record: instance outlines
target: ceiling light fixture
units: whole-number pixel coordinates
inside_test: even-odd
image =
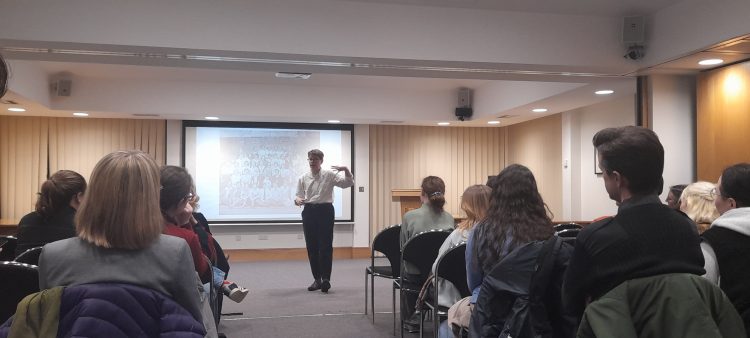
[[[328,120],[328,123],[341,123],[341,121],[339,120]]]
[[[612,90],[606,89],[608,90],[599,90],[594,93],[597,95],[608,95],[614,93],[614,91]]]
[[[82,117],[84,117],[89,116],[89,114],[84,112],[76,112],[72,114],[75,116]]]
[[[491,121],[486,122],[491,125],[495,125],[500,124],[500,121],[496,121],[495,120]]]
[[[205,117],[204,118],[204,119],[209,120],[219,120],[219,117],[213,116],[207,116]]]
[[[539,113],[543,113],[548,111],[548,109],[544,108],[536,108],[531,110],[533,111],[531,112]]]
[[[699,65],[715,65],[720,64],[724,62],[722,59],[706,59],[698,62]]]
[[[17,112],[24,112],[27,110],[23,108],[11,107],[13,108],[8,108],[8,111]]]
[[[440,126],[447,126],[451,124],[448,122],[438,122],[437,124]]]
[[[277,72],[275,75],[276,78],[291,79],[301,79],[306,80],[310,78],[312,74],[310,73],[305,73],[285,72]]]

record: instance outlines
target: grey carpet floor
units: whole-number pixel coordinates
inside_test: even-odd
[[[224,297],[223,314],[219,330],[231,338],[244,337],[392,337],[393,326],[391,280],[375,278],[375,320],[373,324],[371,315],[364,316],[364,271],[370,260],[344,260],[334,260],[331,284],[332,288],[327,295],[319,291],[310,292],[306,289],[312,282],[308,261],[285,261],[238,263],[232,263],[228,279],[250,289],[250,293],[242,303],[235,303]],[[425,333],[426,338],[432,335],[431,330],[427,329]],[[409,337],[417,337],[418,335],[405,334]],[[398,294],[396,299],[398,312]]]

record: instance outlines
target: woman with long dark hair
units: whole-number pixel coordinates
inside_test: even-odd
[[[460,301],[449,309],[448,321],[454,334],[462,327],[467,328],[484,280],[498,263],[513,264],[511,254],[515,250],[535,242],[544,241],[555,235],[551,219],[551,213],[540,194],[533,174],[526,166],[513,164],[504,169],[488,183],[492,190],[489,208],[485,218],[475,226],[467,241],[466,256],[468,285],[473,295]],[[555,274],[551,278],[561,281],[565,263],[570,254],[571,247],[563,247],[560,252],[561,259],[556,259]],[[559,310],[560,302],[550,300],[549,313]],[[559,291],[548,296],[552,299],[561,298]],[[514,299],[503,299],[503,304],[514,304]],[[505,321],[504,313],[500,313],[495,319]],[[559,288],[561,283],[549,283]],[[566,334],[571,330],[565,329]],[[507,257],[509,261],[503,261]]]
[[[15,253],[16,256],[31,248],[42,246],[48,243],[76,236],[74,217],[80,204],[87,185],[86,181],[79,173],[69,170],[61,170],[54,173],[49,179],[42,183],[34,211],[24,216],[19,222],[17,235],[18,241]]]

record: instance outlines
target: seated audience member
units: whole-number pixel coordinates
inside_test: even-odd
[[[195,270],[203,283],[209,283],[217,289],[221,289],[225,295],[236,302],[242,302],[249,290],[240,287],[235,283],[224,280],[224,272],[213,266],[207,256],[203,253],[198,236],[191,223],[193,209],[190,202],[194,197],[193,190],[193,180],[185,168],[174,166],[163,166],[160,171],[161,186],[160,203],[161,210],[165,224],[163,234],[179,237],[186,241],[190,249],[193,258]]]
[[[690,184],[683,191],[680,200],[680,210],[690,217],[696,223],[699,234],[701,234],[710,227],[711,224],[719,215],[715,205],[715,196],[710,193],[715,187],[714,183],[700,181]]]
[[[159,291],[169,296],[188,311],[197,321],[202,322],[200,295],[202,286],[194,271],[190,250],[184,240],[171,236],[161,235],[163,222],[159,206],[159,167],[149,155],[139,151],[117,151],[104,156],[93,169],[87,191],[75,218],[78,237],[58,241],[45,245],[39,260],[39,279],[40,289],[104,282],[132,284]]]
[[[705,259],[706,277],[721,288],[726,294],[742,317],[746,329],[750,329],[750,271],[748,267],[750,263],[750,163],[741,163],[726,168],[722,173],[713,192],[715,199],[715,205],[720,215],[712,224],[710,228],[703,233],[701,247]]]
[[[671,208],[676,210],[680,210],[680,202],[681,196],[683,192],[687,185],[683,184],[675,185],[670,187],[666,200],[667,205]]]
[[[464,192],[461,198],[461,208],[466,214],[466,218],[458,224],[455,230],[448,236],[439,249],[438,258],[433,264],[432,269],[433,275],[437,267],[437,264],[440,259],[450,248],[466,242],[469,233],[476,223],[484,218],[488,207],[491,190],[487,185],[474,185],[467,188]],[[461,299],[457,289],[448,281],[439,279],[439,287],[438,304],[442,306],[450,306]]]
[[[449,310],[448,322],[454,335],[458,336],[458,332],[461,327],[468,328],[474,305],[477,301],[484,278],[491,272],[498,262],[502,261],[515,250],[533,242],[547,240],[555,234],[547,207],[538,191],[536,181],[531,171],[523,165],[513,164],[504,169],[490,182],[492,191],[486,217],[475,226],[469,236],[466,251],[467,275],[468,285],[473,295],[460,301]],[[563,323],[562,314],[554,311],[561,308],[559,292],[563,271],[571,250],[570,246],[564,245],[555,260],[555,273],[552,278],[558,282],[552,282],[546,299],[547,311],[552,327],[556,329],[555,337],[572,335],[573,325]],[[515,300],[510,293],[502,304],[513,304]],[[501,327],[506,318],[500,314],[501,318],[497,318],[500,322],[491,324]]]
[[[661,202],[657,194],[662,184],[662,174],[664,163],[664,150],[657,136],[653,131],[640,127],[629,126],[617,128],[609,128],[599,131],[593,138],[593,143],[597,150],[604,186],[610,198],[620,204],[616,216],[586,226],[577,237],[576,245],[565,276],[563,295],[567,310],[580,318],[588,301],[593,301],[623,282],[633,279],[672,273],[686,273],[700,275],[704,273],[702,257],[699,246],[700,240],[691,220],[682,213],[675,212]]]
[[[454,228],[455,222],[453,217],[443,209],[445,202],[445,184],[441,178],[434,176],[428,176],[423,179],[421,186],[421,193],[420,197],[423,204],[419,209],[412,210],[404,214],[401,228],[400,243],[402,252],[407,241],[421,232],[436,229],[449,230]],[[419,322],[414,313],[417,296],[407,292],[401,301],[401,315],[404,320],[405,329],[411,332],[418,331]],[[419,280],[421,273],[413,266],[406,264],[402,268],[406,277],[404,287],[411,289],[420,289],[425,280]]]
[[[8,67],[2,55],[0,55],[0,99],[4,96],[7,91],[8,75],[9,72]]]
[[[75,226],[73,221],[76,211],[79,207],[86,188],[86,180],[76,172],[68,170],[59,170],[41,185],[40,192],[35,206],[35,210],[21,218],[18,226],[16,256],[31,248],[38,247],[51,242],[76,236]]]

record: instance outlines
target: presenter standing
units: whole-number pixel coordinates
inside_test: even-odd
[[[308,160],[310,171],[300,177],[294,203],[298,206],[305,206],[302,212],[303,228],[310,266],[315,281],[308,287],[308,291],[320,290],[326,294],[330,288],[330,278],[332,267],[332,247],[334,223],[333,190],[334,186],[341,188],[346,188],[354,186],[354,179],[352,174],[346,166],[332,166],[330,170],[320,169],[324,156],[322,150],[314,149],[308,152]],[[339,175],[340,171],[344,171],[344,176]]]

